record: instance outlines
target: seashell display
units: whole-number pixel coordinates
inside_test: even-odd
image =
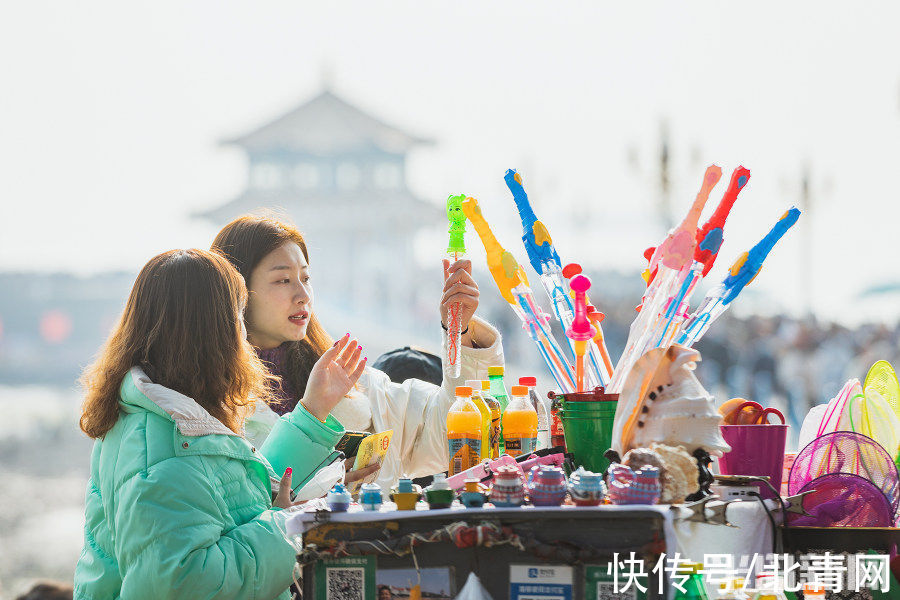
[[[613,448],[621,455],[634,448],[646,448],[656,443],[672,446],[684,446],[689,455],[698,448],[704,448],[710,455],[720,456],[731,449],[722,437],[719,427],[723,419],[717,410],[713,399],[696,378],[693,372],[701,356],[697,351],[683,346],[673,345],[667,349],[657,348],[648,351],[637,361],[628,374],[620,394],[613,429]]]
[[[687,496],[695,493],[700,489],[698,477],[699,473],[696,459],[687,452],[683,446],[671,446],[660,444],[651,444],[650,449],[661,458],[665,466],[665,477],[661,479],[663,491],[660,502],[665,503],[682,503]]]

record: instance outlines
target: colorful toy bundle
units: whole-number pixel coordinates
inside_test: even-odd
[[[701,188],[687,216],[659,245],[647,251],[649,265],[644,274],[647,287],[641,302],[640,312],[631,326],[627,343],[617,366],[613,368],[601,326],[604,315],[591,304],[587,294],[591,284],[577,264],[563,265],[546,226],[535,215],[523,186],[521,175],[512,170],[506,172],[505,180],[513,196],[523,228],[522,238],[531,266],[537,273],[550,300],[554,315],[566,333],[568,356],[550,331],[549,314],[540,308],[523,269],[510,252],[503,248],[489,227],[477,200],[468,197],[462,204],[462,209],[475,228],[486,250],[488,267],[501,294],[521,321],[562,393],[582,392],[600,385],[613,394],[621,392],[634,365],[644,354],[655,348],[667,348],[674,343],[691,346],[703,336],[711,324],[755,277],[775,244],[798,219],[800,210],[790,208],[758,244],[738,257],[720,284],[711,290],[693,313],[689,312],[690,297],[698,282],[710,272],[721,248],[725,221],[740,192],[748,182],[750,174],[743,166],[735,170],[725,194],[710,219],[698,227],[699,218],[711,192],[722,176],[721,169],[715,165],[707,168]]]

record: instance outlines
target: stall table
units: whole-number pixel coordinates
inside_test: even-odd
[[[299,558],[303,568],[303,598],[324,598],[316,564],[328,556],[376,555],[378,569],[405,569],[437,567],[451,567],[451,598],[462,588],[470,572],[476,573],[495,600],[511,597],[511,565],[571,567],[571,586],[562,598],[586,598],[585,581],[587,566],[605,567],[616,552],[627,557],[632,552],[644,560],[649,572],[661,553],[674,553],[676,542],[672,511],[669,506],[529,507],[518,508],[447,509],[433,510],[332,513],[324,511],[300,513],[293,517],[290,528],[303,535],[304,553]],[[486,545],[487,530],[481,530],[483,540],[478,542],[476,530],[463,530],[461,523],[470,527],[486,524],[494,532],[500,531],[500,544]],[[412,555],[408,553],[410,533],[419,536]],[[655,578],[646,598],[659,598]],[[456,542],[468,535],[471,545],[462,548]],[[440,538],[431,544],[421,538]],[[664,581],[664,595],[670,586]]]

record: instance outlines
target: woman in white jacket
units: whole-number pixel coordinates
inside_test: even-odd
[[[278,417],[294,409],[298,401],[309,407],[302,399],[310,371],[318,358],[333,342],[315,316],[307,250],[303,237],[293,226],[270,217],[246,215],[228,224],[217,235],[212,248],[229,259],[243,276],[250,292],[245,318],[249,340],[271,371],[282,378],[282,388],[273,391],[280,401],[268,407],[257,402],[257,413],[247,426],[247,436],[258,439],[265,436]],[[503,364],[501,341],[498,331],[474,315],[478,302],[478,288],[471,276],[471,262],[463,260],[452,264],[444,262],[445,286],[440,305],[442,327],[450,305],[459,301],[463,334],[462,367],[459,377],[450,377],[445,370],[441,387],[416,379],[394,384],[385,373],[367,366],[355,387],[330,412],[348,430],[375,432],[393,430],[392,442],[376,480],[384,488],[392,486],[401,475],[417,477],[447,470],[449,454],[446,436],[446,415],[454,399],[454,389],[469,379],[486,378],[488,366]],[[324,421],[329,414],[317,414],[313,415]]]

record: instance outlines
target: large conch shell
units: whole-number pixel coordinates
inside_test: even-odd
[[[721,416],[716,409],[714,400],[695,377],[693,371],[701,357],[698,351],[679,345],[674,345],[668,348],[657,348],[649,350],[637,361],[628,374],[619,397],[613,428],[613,448],[621,456],[633,448],[649,447],[653,443],[681,446],[690,454],[701,447],[711,455],[720,456],[731,449],[720,434]]]

